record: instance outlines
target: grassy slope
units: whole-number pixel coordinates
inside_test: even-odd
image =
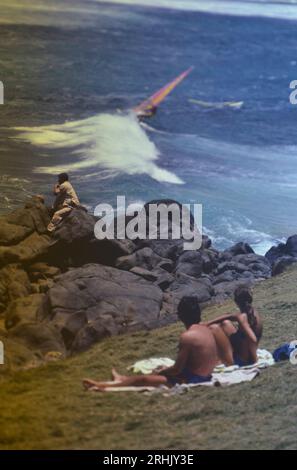
[[[260,377],[250,383],[225,388],[195,389],[185,394],[168,398],[158,394],[150,396],[136,393],[106,394],[83,392],[80,378],[87,376],[109,379],[110,366],[115,365],[124,373],[127,366],[135,361],[146,357],[162,355],[174,357],[177,337],[182,328],[179,324],[162,329],[109,339],[99,344],[90,351],[62,362],[52,363],[41,368],[18,373],[1,381],[0,449],[7,449],[153,449],[271,449],[297,448],[296,424],[297,412],[297,367],[285,362],[262,372]],[[296,289],[297,269],[293,268],[283,275],[260,284],[255,290],[255,302],[264,319],[265,331],[262,346],[271,350],[284,341],[297,338],[297,293]],[[207,309],[204,319],[227,311],[235,306],[230,302],[221,306]]]

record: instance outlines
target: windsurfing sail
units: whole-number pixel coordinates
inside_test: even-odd
[[[193,69],[193,67],[191,67],[185,71],[169,83],[163,87],[155,93],[150,97],[133,109],[134,112],[140,117],[149,117],[153,115],[156,111],[158,106],[168,95],[171,91],[186,78]]]

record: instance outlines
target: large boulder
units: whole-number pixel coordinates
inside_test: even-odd
[[[269,261],[264,257],[251,252],[233,255],[228,249],[219,257],[221,261],[218,265],[216,269],[212,274],[212,281],[215,288],[216,299],[219,301],[232,295],[237,285],[247,283],[251,285],[260,280],[268,278],[271,276],[271,267]],[[245,246],[247,244],[237,244],[235,247],[234,252],[243,251],[249,251],[249,248]]]
[[[175,262],[184,249],[184,245],[183,247],[184,242],[181,238],[177,240],[137,240],[136,242],[139,249],[147,247],[151,249],[158,255],[163,258],[170,259]]]
[[[179,257],[176,268],[176,273],[183,273],[196,278],[200,277],[203,271],[203,259],[201,253],[198,251],[186,251]]]
[[[53,234],[54,238],[65,243],[70,244],[78,240],[90,239],[94,238],[94,227],[96,222],[96,218],[88,213],[85,209],[81,208],[74,208],[63,220],[57,227]]]
[[[25,204],[24,208],[18,209],[6,215],[0,216],[0,246],[8,246],[15,245],[23,240],[35,231],[39,234],[45,234],[47,230],[47,226],[50,220],[49,212],[41,197],[33,197]]]
[[[133,242],[129,240],[114,239],[110,240],[106,239],[100,240],[95,237],[95,224],[97,220],[94,216],[88,213],[82,208],[78,208],[72,210],[58,226],[53,235],[53,239],[58,242],[52,255],[52,259],[54,259],[55,263],[65,267],[70,266],[79,266],[89,263],[99,263],[109,265],[114,265],[116,259],[121,256],[131,255],[136,248]]]
[[[201,304],[205,303],[209,301],[214,293],[214,288],[213,290],[212,284],[208,277],[201,277],[197,279],[188,275],[184,273],[178,273],[174,281],[170,285],[168,290],[174,298],[175,304],[179,302],[183,296],[195,295],[198,299]]]
[[[173,262],[169,259],[164,259],[157,254],[150,248],[146,247],[138,250],[131,255],[120,257],[116,260],[115,266],[120,269],[127,270],[137,267],[143,268],[147,270],[152,270],[158,266],[161,266],[171,272],[173,268]]]
[[[251,287],[254,283],[252,278],[246,278],[245,280],[241,279],[239,280],[235,280],[228,282],[222,282],[215,285],[214,287],[215,299],[214,297],[215,302],[221,302],[227,299],[233,295],[237,287],[240,286],[245,285]]]
[[[159,287],[160,287],[161,290],[165,291],[175,279],[174,276],[167,271],[161,267],[157,267],[152,271],[139,267],[135,267],[129,270],[131,272],[142,277],[147,280],[152,282]]]
[[[0,266],[3,266],[7,264],[14,263],[30,264],[31,263],[47,256],[50,249],[53,243],[49,235],[41,235],[37,232],[33,232],[26,238],[16,245],[10,246],[0,246]]]
[[[60,331],[68,348],[75,352],[87,349],[93,343],[108,335],[113,335],[145,328],[152,328],[158,326],[162,301],[162,291],[157,287],[139,276],[132,273],[101,265],[91,264],[79,268],[72,269],[56,279],[56,284],[48,291],[41,315],[41,319],[46,319]]]
[[[212,248],[207,248],[209,249],[203,248],[205,249],[199,250],[203,261],[203,271],[205,274],[209,274],[216,269],[217,266],[219,262],[219,252],[216,250]]]
[[[226,271],[240,273],[242,273],[247,270],[247,269],[246,265],[240,262],[232,261],[227,261],[220,263],[217,267],[216,274],[221,274],[225,272]]]
[[[145,204],[144,209],[146,216],[147,238],[143,240],[136,239],[135,242],[139,248],[149,247],[160,256],[164,258],[169,258],[175,262],[184,249],[184,244],[185,240],[182,233],[182,204],[172,199],[156,199]],[[173,226],[172,213],[168,210],[168,218],[166,212],[164,213],[166,217],[166,228],[168,225],[168,237],[162,240],[162,228],[160,224],[160,217],[155,221],[149,218],[150,212],[150,207],[153,205],[157,205],[160,210],[163,206],[165,210],[169,209],[172,204],[176,207],[178,207],[179,222],[178,226],[180,235],[179,239],[172,239],[173,229],[172,231]],[[202,247],[210,247],[211,243],[210,239],[204,235],[202,238]],[[190,229],[193,230],[194,224],[194,218],[191,212],[189,214]],[[148,233],[154,233],[156,239],[149,238]],[[154,227],[154,222],[156,222]]]
[[[233,272],[235,271],[230,270],[226,270],[220,274],[216,275],[213,279],[213,285],[214,285],[225,282],[231,282],[234,280],[234,276],[237,274]]]
[[[288,267],[297,262],[297,257],[287,256],[280,256],[282,257],[276,259],[273,264],[272,267],[272,276],[278,275],[284,272]]]
[[[291,256],[296,256],[297,258],[297,235],[293,235],[288,238],[285,246],[286,254],[290,255]]]
[[[239,255],[246,254],[254,253],[254,251],[250,245],[248,243],[244,242],[239,242],[237,243],[226,250],[225,251],[224,253],[229,253],[233,256]]]
[[[286,255],[286,245],[283,243],[281,243],[276,246],[272,246],[266,253],[265,256],[267,260],[271,263],[271,265],[279,258]]]
[[[269,262],[266,257],[252,253],[248,254],[237,255],[232,258],[232,261],[239,263],[246,266],[246,270],[251,272],[256,279],[265,279],[271,277],[271,267]]]
[[[0,267],[11,263],[28,264],[46,255],[49,251],[53,243],[47,232],[47,226],[50,220],[49,212],[44,203],[41,197],[32,197],[23,208],[6,215],[0,217]]]
[[[297,262],[297,235],[293,235],[287,239],[287,243],[281,243],[276,246],[271,247],[265,255],[266,259],[271,263],[272,267],[272,276],[277,275],[285,271],[287,267]]]
[[[277,259],[284,257],[285,256],[290,257],[297,258],[297,235],[294,235],[288,238],[286,243],[281,243],[276,246],[272,246],[267,252],[265,256],[269,261],[272,265]]]
[[[208,304],[212,299],[214,292],[210,279],[206,276],[201,277],[198,279],[183,273],[177,273],[174,280],[167,289],[164,294],[162,308],[161,312],[162,316],[163,324],[170,323],[177,321],[177,309],[179,301],[185,296],[196,296],[202,308]]]

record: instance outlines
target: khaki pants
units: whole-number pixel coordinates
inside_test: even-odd
[[[71,212],[72,208],[73,207],[65,206],[55,212],[47,228],[50,232],[54,231],[56,227],[69,212]]]

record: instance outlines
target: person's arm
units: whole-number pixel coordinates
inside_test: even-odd
[[[179,347],[179,351],[174,365],[168,368],[166,368],[159,372],[160,375],[171,376],[176,376],[180,374],[185,367],[187,363],[189,355],[190,349],[186,339],[182,336],[180,340]]]
[[[236,314],[229,314],[223,315],[207,322],[202,324],[209,326],[210,326],[217,323],[221,323],[226,320],[234,321],[238,321],[238,317],[242,314],[234,313]]]
[[[60,192],[60,185],[58,184],[56,184],[53,189],[53,193],[56,195],[58,195]]]
[[[239,315],[237,320],[240,327],[247,337],[253,344],[257,344],[258,342],[257,338],[254,332],[250,326],[250,325],[246,316],[241,314],[242,315]]]
[[[221,323],[226,320],[237,322],[243,331],[250,340],[252,343],[257,344],[257,338],[255,334],[250,326],[246,317],[242,314],[228,314],[216,318],[206,323],[205,325],[208,326],[218,323]]]

